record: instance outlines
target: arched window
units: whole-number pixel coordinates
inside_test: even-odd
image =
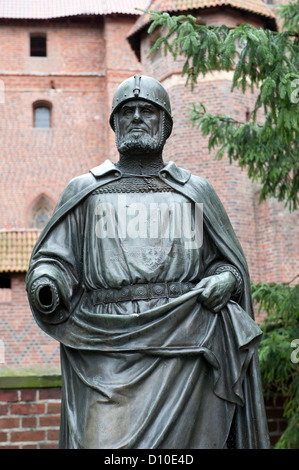
[[[34,127],[37,128],[50,128],[51,126],[51,110],[52,106],[50,102],[44,101],[38,101],[33,104],[34,120]]]
[[[29,212],[28,223],[29,228],[34,228],[40,230],[42,230],[49,220],[52,215],[54,208],[54,204],[46,195],[42,194],[35,200],[31,207]]]

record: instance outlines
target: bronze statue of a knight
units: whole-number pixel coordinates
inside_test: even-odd
[[[158,81],[150,77],[136,75],[123,82],[114,95],[110,124],[116,135],[119,161],[115,164],[108,160],[83,175],[72,179],[61,196],[51,220],[42,233],[33,251],[26,279],[27,291],[33,314],[39,326],[61,344],[62,398],[60,448],[145,449],[178,449],[269,448],[269,441],[262,394],[257,352],[261,331],[254,321],[248,269],[244,254],[226,213],[212,186],[207,180],[163,159],[163,148],[172,131],[173,121],[168,93]]]

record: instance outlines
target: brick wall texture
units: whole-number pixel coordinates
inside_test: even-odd
[[[50,388],[48,389],[24,389],[0,390],[0,449],[53,449],[58,448],[59,431],[60,421],[60,403],[61,393],[60,388]]]
[[[158,54],[152,58],[147,57],[151,40],[145,32],[141,38],[141,62],[137,59],[126,38],[136,19],[132,16],[112,16],[42,21],[0,21],[0,82],[2,93],[0,103],[0,230],[28,229],[30,210],[37,198],[43,194],[55,205],[62,191],[70,179],[109,159],[116,161],[115,137],[108,124],[112,96],[118,84],[128,77],[140,72],[154,77],[161,81],[169,92],[174,116],[174,131],[165,148],[165,160],[172,160],[196,174],[205,177],[213,184],[227,211],[247,257],[252,281],[289,282],[299,271],[297,218],[274,199],[258,204],[259,186],[249,181],[246,173],[225,158],[215,163],[214,153],[209,153],[206,139],[188,123],[188,105],[197,100],[204,102],[210,112],[225,112],[241,120],[245,120],[246,112],[252,110],[255,94],[248,93],[244,96],[238,92],[230,93],[231,75],[227,73],[217,73],[201,78],[193,93],[186,87],[180,73],[182,62]],[[0,292],[0,339],[3,353],[0,359],[0,367],[45,366],[59,363],[59,344],[39,330],[32,317],[25,292],[24,273],[11,273],[11,288]],[[20,448],[55,446],[57,441],[58,424],[59,390],[27,390],[0,391],[0,445]],[[247,20],[257,26],[263,26],[263,19],[231,10],[223,9],[215,15],[206,15],[207,23],[235,25]],[[47,129],[33,128],[33,104],[38,101],[48,101],[51,105],[51,127]],[[47,35],[47,57],[30,57],[29,46],[30,33],[42,32]]]
[[[1,178],[0,201],[0,230],[16,230],[28,228],[30,211],[38,197],[45,194],[55,206],[61,193],[70,179],[88,171],[108,158],[116,160],[114,132],[108,126],[109,114],[113,93],[120,82],[137,72],[141,72],[141,66],[126,39],[136,17],[119,16],[78,21],[20,22],[0,23],[0,80],[4,85],[4,102],[0,104],[0,172]],[[0,342],[4,343],[5,355],[0,360],[0,366],[40,366],[59,363],[59,345],[42,332],[36,325],[31,314],[25,290],[25,273],[11,273],[11,290],[0,289]],[[33,105],[37,100],[51,103],[51,128],[43,129],[33,127]],[[43,32],[47,35],[47,57],[30,57],[29,41],[30,33]]]

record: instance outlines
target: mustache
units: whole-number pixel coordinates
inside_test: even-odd
[[[147,128],[141,125],[131,125],[128,130],[128,134],[129,133],[133,132],[137,130],[138,131],[142,131],[148,134],[149,134],[149,132]]]

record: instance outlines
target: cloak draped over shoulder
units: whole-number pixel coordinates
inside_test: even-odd
[[[245,257],[220,200],[209,183],[170,162],[160,171],[159,178],[176,192],[171,198],[203,205],[204,246],[180,258],[180,245],[164,243],[159,249],[150,251],[151,259],[145,258],[149,265],[140,266],[137,256],[145,256],[148,246],[140,244],[133,254],[118,240],[102,246],[91,236],[95,229],[91,221],[98,201],[105,201],[105,196],[96,193],[97,189],[123,177],[111,162],[107,161],[87,174],[72,180],[61,197],[53,217],[42,233],[33,252],[26,280],[27,289],[33,314],[39,326],[48,334],[61,343],[61,361],[63,377],[63,393],[60,440],[60,448],[224,448],[230,445],[236,448],[269,448],[269,443],[258,364],[257,346],[261,333],[253,318],[249,276]],[[238,303],[231,300],[219,314],[214,314],[198,302],[196,288],[174,299],[125,302],[119,306],[105,307],[91,305],[89,293],[100,288],[116,288],[126,283],[177,281],[184,282],[199,282],[206,272],[220,261],[235,266],[241,274],[243,282],[243,293]],[[33,302],[31,294],[35,281],[45,275],[59,286],[61,302],[52,314],[42,313]],[[165,271],[155,262],[164,256]]]

